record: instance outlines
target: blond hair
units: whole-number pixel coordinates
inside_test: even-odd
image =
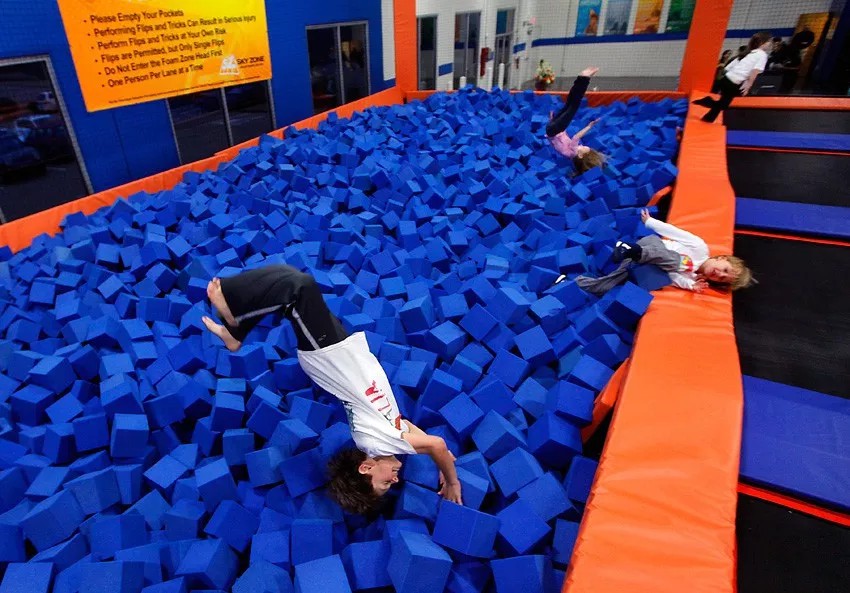
[[[735,277],[728,284],[724,284],[732,291],[736,291],[750,286],[756,283],[753,277],[752,272],[747,266],[742,258],[732,255],[722,255],[715,258],[726,260],[731,265],[732,269],[735,273]]]
[[[594,149],[589,148],[587,153],[582,157],[577,156],[573,158],[574,166],[577,174],[583,173],[595,167],[599,167],[604,166],[606,159],[604,155]]]

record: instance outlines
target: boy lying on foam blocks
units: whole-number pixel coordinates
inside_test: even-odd
[[[397,480],[402,463],[394,456],[398,454],[429,454],[440,470],[440,493],[445,499],[461,504],[461,490],[452,455],[441,437],[428,435],[411,423],[402,419],[386,373],[370,350],[364,332],[348,335],[337,318],[330,312],[313,277],[287,265],[273,265],[245,272],[234,276],[211,281],[206,292],[224,324],[218,324],[208,317],[202,318],[206,327],[223,341],[228,350],[237,351],[247,335],[267,313],[279,312],[291,321],[297,338],[298,358],[302,368],[318,385],[341,400],[345,407],[353,439],[358,449],[340,451],[329,462],[329,492],[345,510],[360,513],[376,508],[381,498]]]

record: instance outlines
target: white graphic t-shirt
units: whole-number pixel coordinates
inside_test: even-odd
[[[341,400],[346,410],[353,439],[358,448],[371,457],[401,454],[414,454],[416,450],[401,436],[410,429],[402,419],[388,379],[382,367],[370,350],[364,332],[357,332],[343,341],[315,351],[298,351],[298,359],[306,374],[321,387]]]

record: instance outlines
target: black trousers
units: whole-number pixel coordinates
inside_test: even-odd
[[[221,287],[224,297],[238,325],[232,326],[221,320],[233,337],[241,342],[266,314],[276,313],[281,314],[293,323],[299,350],[316,350],[344,340],[349,336],[337,318],[328,309],[320,289],[312,276],[287,265],[272,265],[244,272],[238,275],[221,279]]]
[[[547,137],[552,137],[566,130],[579,109],[582,100],[587,90],[591,78],[584,76],[578,76],[571,88],[564,106],[552,119],[547,125],[546,130]]]
[[[703,121],[710,122],[714,122],[721,112],[728,108],[732,102],[734,98],[741,95],[741,85],[733,82],[725,76],[718,82],[718,87],[721,98],[718,100],[713,100],[712,105],[708,113],[703,117]]]

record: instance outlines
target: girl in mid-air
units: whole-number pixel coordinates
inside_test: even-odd
[[[599,152],[589,147],[583,145],[580,141],[592,128],[599,120],[595,120],[571,137],[565,131],[576,114],[590,82],[590,78],[597,73],[599,69],[595,67],[588,67],[582,71],[573,83],[564,106],[551,120],[546,127],[546,134],[554,149],[564,156],[572,160],[577,173],[582,173],[594,167],[603,166],[606,158]]]

